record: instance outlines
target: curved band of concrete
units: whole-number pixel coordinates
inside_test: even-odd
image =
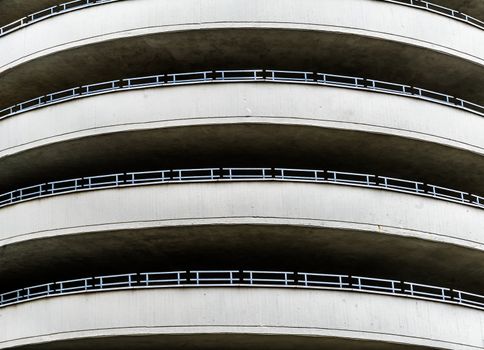
[[[328,33],[394,42],[409,47],[415,47],[459,59],[464,63],[484,67],[484,37],[481,30],[452,19],[429,12],[385,2],[352,0],[328,0],[323,2],[312,0],[256,1],[250,4],[241,0],[184,0],[180,1],[139,0],[135,1],[123,1],[58,16],[25,28],[0,39],[0,50],[4,53],[0,58],[0,75],[23,64],[70,50],[95,45],[97,50],[103,45],[115,42],[119,39],[136,38],[149,41],[155,35],[173,33],[236,29],[278,29],[301,33],[312,32]],[[15,88],[5,79],[6,86],[1,86],[2,90]],[[193,60],[193,51],[188,58],[179,57],[179,61]],[[55,28],[64,28],[61,32],[51,35]],[[19,86],[16,91],[21,91],[29,87]],[[91,81],[99,80],[94,76],[90,76]],[[426,30],[426,28],[439,28],[439,30]],[[126,48],[135,50],[135,45]]]
[[[33,24],[40,20],[44,20],[56,15],[63,14],[66,12],[53,12],[49,11],[51,7],[59,6],[60,7],[66,3],[57,4],[60,1],[54,0],[40,0],[34,4],[31,4],[16,0],[11,0],[10,4],[2,6],[0,3],[0,26],[14,22],[19,22],[22,17],[29,17],[36,14],[41,13],[36,19],[36,21],[18,24],[17,30],[25,25]],[[428,2],[429,7],[425,7],[425,4],[416,4],[408,3],[403,0],[379,0],[382,1],[388,1],[393,3],[415,7],[424,10],[430,11],[458,19],[458,20],[467,21],[468,17],[471,19],[478,20],[460,9],[464,6],[458,6],[458,4],[454,4],[446,9],[442,8],[435,2]],[[85,8],[84,3],[79,3],[69,9],[71,10],[76,10]],[[90,5],[94,5],[103,4],[109,1],[120,1],[118,0],[109,0],[105,2],[100,2],[102,1],[87,3]],[[454,16],[456,12],[460,12],[460,16]],[[469,22],[475,24],[474,20]],[[435,8],[431,5],[437,5]],[[470,6],[469,2],[466,6]],[[41,12],[46,11],[45,13]]]
[[[225,124],[245,122],[262,123],[278,123],[343,129],[386,134],[430,142],[484,155],[484,137],[480,131],[484,128],[484,118],[471,113],[424,101],[401,96],[356,90],[298,84],[260,83],[216,83],[125,91],[93,96],[42,108],[11,117],[0,122],[0,159],[34,148],[75,139],[122,131],[210,124]]]
[[[20,18],[58,4],[60,0],[38,0],[34,2],[27,0],[11,0],[0,3],[0,25],[4,25],[14,21]],[[432,0],[431,3],[447,7],[468,15],[478,18],[482,18],[484,14],[484,6],[480,0],[469,0],[465,2],[458,0]]]
[[[325,338],[330,337],[343,341],[350,339],[364,340],[392,345],[402,344],[414,346],[458,350],[482,349],[484,313],[480,311],[423,300],[412,300],[407,298],[351,292],[269,288],[188,288],[182,289],[119,291],[66,296],[40,300],[0,310],[0,327],[4,330],[0,338],[0,348],[40,344],[47,346],[52,342],[69,340],[82,342],[91,338],[129,336],[138,336],[141,341],[144,336],[156,335],[219,334],[247,335],[262,334],[277,337],[289,336]]]
[[[70,13],[24,28],[19,34],[15,33],[0,39],[0,48],[4,54],[0,58],[0,73],[17,65],[39,57],[82,45],[86,45],[128,36],[150,35],[162,31],[168,32],[195,29],[199,30],[215,28],[240,27],[278,27],[299,30],[341,31],[353,34],[391,40],[439,51],[484,65],[484,39],[481,31],[435,14],[383,2],[351,0],[328,0],[323,3],[313,0],[257,1],[252,5],[240,0],[184,0],[180,1],[138,0],[121,2]],[[425,28],[440,28],[437,30],[422,30],[418,23],[425,23]],[[53,28],[63,28],[62,32],[51,35]]]
[[[0,177],[6,183],[16,180],[28,171],[18,168],[28,163],[28,153],[49,145],[51,151],[35,157],[41,159],[44,167],[54,159],[68,165],[74,155],[61,148],[68,142],[96,137],[107,137],[125,132],[139,133],[143,131],[158,130],[163,134],[163,130],[197,126],[215,126],[252,124],[318,128],[331,130],[356,131],[368,134],[380,134],[407,140],[416,140],[443,149],[434,151],[422,148],[421,153],[433,153],[435,159],[450,158],[445,153],[449,149],[479,157],[484,154],[484,136],[478,131],[484,129],[484,118],[470,113],[425,101],[400,96],[357,90],[295,84],[269,83],[219,83],[125,91],[88,97],[31,111],[0,121],[0,161],[4,168]],[[478,174],[479,170],[473,161],[467,161],[474,168],[467,175]],[[415,150],[411,153],[415,162],[421,162],[419,151]],[[463,173],[466,167],[461,164],[451,171]],[[462,184],[450,183],[443,186],[458,188]],[[474,188],[473,192],[480,193],[480,188]],[[50,173],[51,177],[64,175]],[[65,176],[77,176],[82,175],[78,173]],[[93,151],[83,151],[87,155]],[[371,173],[380,169],[370,169]],[[32,179],[34,184],[40,179]],[[467,185],[473,182],[466,179]]]
[[[480,209],[408,194],[371,189],[325,184],[263,182],[236,182],[168,184],[111,189],[73,193],[26,202],[4,208],[0,212],[0,222],[6,223],[0,228],[0,246],[57,236],[69,236],[86,233],[198,225],[274,225],[327,228],[379,233],[402,237],[410,237],[469,248],[484,250],[484,237],[481,232],[484,225],[484,213]]]

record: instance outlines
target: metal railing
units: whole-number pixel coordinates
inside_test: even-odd
[[[74,0],[54,6],[45,9],[28,15],[22,18],[1,27],[0,28],[0,37],[27,26],[49,18],[55,16],[100,4],[115,2],[124,0]],[[432,12],[438,14],[463,22],[481,29],[484,29],[484,21],[482,21],[473,17],[452,9],[421,0],[378,0],[380,1],[389,2],[397,4],[404,5]]]
[[[54,181],[27,187],[0,194],[0,208],[17,203],[38,198],[74,192],[119,187],[168,183],[195,182],[235,181],[291,181],[317,183],[325,183],[374,188],[407,193],[449,201],[484,209],[484,197],[465,192],[420,182],[369,174],[319,170],[278,168],[203,168],[201,169],[184,169],[118,173]]]
[[[206,83],[254,82],[295,83],[357,89],[416,98],[468,111],[484,117],[484,107],[465,100],[448,95],[412,86],[358,77],[346,76],[314,72],[255,69],[253,70],[223,70],[168,74],[130,78],[80,86],[52,93],[19,103],[4,109],[0,110],[0,120],[20,113],[66,101],[106,93],[135,89]]]
[[[196,270],[192,271],[148,272],[100,276],[54,282],[20,289],[0,294],[0,307],[36,299],[59,295],[77,293],[129,289],[184,287],[278,287],[342,290],[384,294],[431,300],[476,308],[484,310],[484,296],[447,288],[402,281],[358,276],[299,272],[262,271],[244,270],[222,270],[206,271]]]
[[[68,2],[53,6],[34,13],[28,15],[6,25],[0,27],[0,37],[8,34],[12,32],[30,25],[58,15],[93,6],[112,2],[123,1],[121,0],[74,0]]]
[[[397,4],[404,5],[425,10],[432,12],[461,21],[474,26],[481,29],[484,29],[484,21],[478,19],[456,10],[426,1],[422,0],[379,0],[382,1],[389,2]]]
[[[312,72],[254,69],[228,70],[206,71],[157,75],[109,81],[72,88],[37,97],[0,110],[0,120],[20,113],[66,101],[100,94],[134,89],[205,83],[256,82],[295,83],[327,86],[365,90],[416,98],[468,111],[484,117],[484,106],[480,105],[448,95],[412,86],[371,79],[340,75]]]

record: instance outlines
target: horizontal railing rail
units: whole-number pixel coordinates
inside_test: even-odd
[[[47,19],[56,16],[96,5],[115,2],[124,0],[74,0],[47,8],[37,12],[33,13],[1,27],[0,28],[0,37],[8,34],[22,28]],[[468,24],[481,29],[484,29],[484,22],[478,19],[456,10],[421,0],[378,0],[381,1],[388,2],[412,7],[428,11],[448,17]]]
[[[11,191],[0,195],[0,208],[20,202],[50,196],[74,192],[119,187],[168,183],[192,182],[270,180],[275,181],[291,181],[335,184],[374,188],[407,193],[449,201],[484,209],[484,197],[466,192],[416,181],[360,173],[307,169],[271,168],[203,168],[201,169],[181,169],[118,173],[75,178],[66,180],[48,182]]]
[[[187,270],[189,271],[147,272],[100,276],[54,282],[20,289],[0,294],[0,307],[52,296],[77,293],[142,288],[193,287],[235,287],[244,287],[259,286],[343,290],[394,295],[431,300],[476,308],[484,310],[484,296],[444,287],[414,283],[396,280],[346,275],[298,272],[239,270]]]
[[[56,16],[66,13],[97,5],[120,1],[124,0],[74,0],[68,2],[53,6],[47,8],[28,15],[6,25],[0,27],[0,37],[22,28],[47,19]]]
[[[484,117],[484,106],[479,105],[456,97],[412,86],[357,77],[337,75],[327,73],[275,70],[254,69],[252,70],[220,70],[156,75],[123,79],[104,82],[76,87],[37,97],[0,110],[0,120],[9,117],[28,111],[58,103],[105,93],[135,89],[206,83],[256,82],[293,83],[306,84],[364,90],[369,91],[404,96],[428,101],[471,112]]]
[[[430,2],[422,0],[381,0],[379,1],[391,2],[396,4],[400,4],[429,11],[464,22],[484,30],[484,21],[478,19],[456,10]]]

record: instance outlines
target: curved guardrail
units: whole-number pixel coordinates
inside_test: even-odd
[[[416,98],[468,111],[484,117],[484,106],[448,95],[412,86],[382,81],[356,77],[314,72],[275,70],[253,69],[255,70],[223,70],[168,74],[130,78],[110,81],[76,87],[41,96],[0,110],[0,120],[31,110],[75,99],[106,93],[136,89],[207,83],[263,82],[307,84],[364,90]]]
[[[113,2],[122,1],[124,0],[75,0],[67,2],[44,9],[28,15],[6,25],[0,27],[0,37],[25,27],[52,17],[93,6]]]
[[[422,0],[379,0],[382,1],[389,2],[397,4],[404,5],[425,10],[458,20],[482,29],[484,29],[484,21],[478,19],[456,10],[429,2]]]
[[[152,184],[198,182],[235,181],[285,181],[335,184],[365,187],[396,191],[450,201],[484,209],[484,197],[456,190],[425,183],[368,174],[318,170],[278,168],[205,168],[201,169],[184,169],[121,173],[77,178],[59,181],[49,182],[19,189],[0,195],[0,208],[6,206],[25,201],[43,197],[81,191]]]
[[[361,292],[385,294],[431,300],[476,308],[484,310],[484,296],[447,288],[401,281],[357,276],[298,272],[260,271],[244,270],[223,270],[219,271],[190,271],[148,272],[101,276],[55,282],[34,286],[0,294],[0,307],[11,305],[31,300],[59,295],[90,292],[97,292],[113,290],[151,288],[198,287],[268,287],[326,289],[335,290],[347,290]]]
[[[0,37],[30,25],[49,18],[55,16],[93,6],[108,3],[120,1],[125,1],[123,0],[74,0],[54,6],[45,9],[28,15],[4,26],[0,27]],[[455,10],[426,1],[420,0],[378,0],[412,7],[428,11],[448,17],[463,22],[481,29],[484,29],[484,22],[478,19]]]

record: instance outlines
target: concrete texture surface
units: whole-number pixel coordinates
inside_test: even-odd
[[[306,271],[320,273],[348,274],[407,281],[440,286],[484,294],[484,284],[481,277],[484,272],[484,262],[480,250],[435,241],[371,231],[349,230],[319,226],[271,225],[262,221],[258,224],[226,224],[208,223],[204,225],[193,225],[130,230],[104,231],[67,235],[55,235],[43,239],[23,241],[19,243],[2,246],[0,250],[0,273],[2,277],[2,292],[15,290],[21,287],[40,284],[55,280],[67,280],[89,276],[119,274],[137,271],[155,271],[245,269],[277,271]]]
[[[411,84],[441,91],[482,103],[483,42],[480,30],[456,21],[424,11],[384,2],[355,0],[326,0],[321,11],[314,11],[324,3],[313,0],[295,1],[285,0],[285,4],[255,1],[250,6],[239,0],[206,2],[197,0],[169,1],[138,0],[109,4],[52,18],[2,38],[0,48],[7,53],[0,62],[0,105],[5,106],[38,95],[81,84],[135,75],[196,69],[248,68],[252,66],[330,71],[335,73],[364,75],[373,78]],[[55,36],[50,34],[56,27],[69,28]],[[424,29],[428,26],[440,29],[429,31]]]
[[[37,147],[70,140],[104,134],[154,128],[190,126],[203,124],[247,122],[260,123],[277,123],[313,126],[379,133],[421,140],[484,155],[484,117],[468,112],[418,99],[366,91],[300,84],[270,83],[219,83],[126,91],[88,97],[17,115],[0,122],[0,159]]]
[[[392,95],[338,88],[292,84],[258,83],[226,84],[209,84],[135,90],[88,97],[17,115],[0,122],[0,184],[0,190],[6,191],[51,180],[123,171],[148,170],[176,167],[185,168],[223,166],[273,166],[319,168],[344,171],[367,172],[425,182],[484,195],[482,156],[484,152],[484,118],[467,112],[425,101]]]
[[[413,195],[380,190],[325,184],[266,182],[220,182],[214,183],[170,184],[90,191],[57,196],[22,203],[0,210],[0,221],[6,224],[0,228],[0,244],[2,248],[2,273],[5,278],[17,278],[17,286],[31,285],[40,275],[31,267],[45,265],[44,273],[53,270],[47,267],[49,261],[65,261],[71,251],[73,260],[63,268],[55,264],[58,278],[81,278],[86,266],[93,266],[97,275],[118,267],[117,273],[126,273],[125,269],[166,269],[177,266],[204,265],[199,268],[226,268],[248,264],[254,268],[295,269],[337,272],[358,269],[356,262],[363,261],[368,275],[371,266],[378,266],[378,256],[392,264],[370,270],[374,273],[394,278],[400,277],[417,282],[459,283],[457,288],[478,291],[483,286],[478,277],[484,267],[482,263],[484,212],[480,209]],[[282,249],[270,253],[281,266],[270,266],[261,252],[269,251],[267,243],[272,241]],[[310,251],[315,260],[301,259],[301,265],[284,260],[284,256],[307,255]],[[287,229],[259,229],[253,232],[243,227],[248,225],[282,227]],[[247,257],[258,256],[254,261],[245,261],[242,255],[236,256],[238,245]],[[106,259],[100,257],[89,262],[99,251],[110,246],[105,252]],[[223,242],[234,241],[230,246],[221,250],[215,249]],[[299,234],[303,228],[314,229],[310,235]],[[130,236],[133,248],[124,247]],[[415,268],[422,265],[422,261],[428,262],[425,269]],[[371,253],[386,249],[371,259]],[[200,232],[214,232],[208,235],[196,232],[201,225]],[[95,265],[105,259],[112,263]],[[162,229],[169,229],[166,240]],[[452,257],[452,265],[448,259],[441,260],[446,256]],[[253,256],[248,247],[252,247],[256,252]],[[193,226],[196,230],[187,230],[187,226]],[[227,226],[239,226],[225,231]],[[206,249],[196,250],[197,244]],[[196,259],[201,256],[211,257],[207,259]],[[201,244],[205,236],[211,238]],[[50,280],[53,276],[41,275]]]
[[[484,212],[480,209],[435,199],[384,190],[325,184],[253,181],[255,182],[233,182],[153,185],[91,191],[60,195],[26,202],[4,208],[0,212],[3,224],[0,230],[0,244],[5,245],[27,240],[49,237],[53,235],[65,235],[90,232],[135,229],[179,225],[183,223],[203,224],[214,220],[220,224],[230,224],[239,219],[247,223],[266,218],[270,224],[292,224],[298,226],[319,226],[355,230],[385,232],[460,245],[472,248],[483,249],[484,237],[481,230],[484,225]],[[22,220],[26,216],[30,220]]]
[[[408,194],[346,186],[256,181],[252,182],[158,185],[75,193],[22,203],[0,209],[0,292],[39,283],[102,274],[175,269],[245,268],[356,274],[433,284],[483,294],[484,211],[467,206]],[[220,84],[119,93],[65,103],[0,121],[0,191],[43,181],[121,171],[200,166],[273,166],[318,168],[372,173],[419,180],[484,195],[483,119],[472,114],[422,101],[365,92],[284,84]],[[130,0],[58,16],[0,38],[0,109],[16,102],[72,86],[132,76],[207,69],[273,68],[317,71],[360,76],[424,87],[484,104],[484,38],[482,30],[436,14],[375,0]],[[241,349],[435,349],[474,350],[484,348],[484,314],[478,310],[422,300],[339,291],[226,288],[119,291],[55,297],[0,309],[0,349],[124,349],[128,348]],[[0,0],[0,25],[60,1],[44,0]],[[484,13],[482,0],[434,0],[478,17]]]
[[[331,337],[294,336],[261,334],[262,335],[248,334],[193,334],[191,335],[157,335],[135,336],[124,336],[89,338],[67,341],[61,341],[17,347],[16,349],[28,350],[33,349],[44,350],[65,349],[80,350],[101,348],[107,350],[128,350],[135,349],[144,350],[161,348],[191,350],[217,350],[221,349],[236,350],[244,350],[248,348],[256,350],[291,350],[295,349],[308,350],[327,350],[331,349],[352,350],[410,350],[423,349],[419,346],[412,346],[401,344]]]
[[[353,292],[305,290],[274,288],[184,288],[180,289],[120,291],[56,297],[0,309],[0,325],[3,331],[0,337],[0,348],[32,344],[46,344],[57,341],[123,336],[130,336],[173,335],[263,335],[276,337],[302,337],[342,339],[386,343],[389,348],[392,344],[415,346],[423,348],[462,350],[482,348],[484,313],[479,310],[429,301]],[[31,315],[43,315],[38,318]]]
[[[66,1],[58,0],[0,0],[0,25],[6,24],[26,15],[43,9],[60,3],[64,3]],[[484,3],[480,0],[431,0],[432,3],[451,8],[462,12],[477,18],[480,19],[484,18]]]

